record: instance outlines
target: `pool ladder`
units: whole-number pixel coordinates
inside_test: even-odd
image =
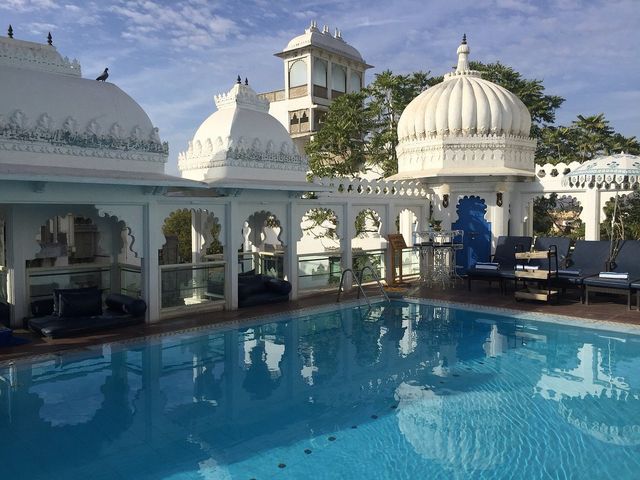
[[[382,285],[378,276],[374,269],[369,265],[365,265],[360,271],[360,277],[350,268],[343,270],[338,290],[338,294],[336,302],[340,302],[341,295],[344,281],[344,278],[347,273],[351,273],[357,285],[358,289],[358,294],[357,298],[360,299],[360,292],[367,302],[370,307],[370,302],[367,296],[362,287],[361,279],[365,271],[368,270],[371,272],[372,276],[386,301],[390,303],[390,300]]]

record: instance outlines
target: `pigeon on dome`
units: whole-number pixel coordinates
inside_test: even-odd
[[[96,79],[97,81],[101,81],[105,82],[108,77],[109,77],[108,68],[105,68],[104,72],[98,77]]]

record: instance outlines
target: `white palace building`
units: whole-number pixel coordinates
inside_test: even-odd
[[[321,288],[336,289],[341,271],[361,259],[375,260],[383,277],[392,280],[387,234],[401,233],[411,248],[414,232],[425,230],[430,214],[446,229],[457,227],[475,235],[465,235],[465,247],[489,251],[499,235],[532,233],[532,199],[552,192],[575,197],[582,204],[587,239],[598,239],[603,205],[612,196],[608,191],[563,188],[561,179],[574,165],[534,166],[535,140],[530,137],[531,116],[518,97],[469,70],[466,40],[459,46],[457,70],[412,100],[399,121],[398,174],[388,180],[318,179],[307,182],[307,160],[301,150],[334,97],[365,86],[365,72],[369,67],[358,51],[343,40],[339,31],[319,30],[314,23],[302,35],[293,39],[278,55],[284,63],[284,90],[260,95],[240,80],[215,98],[216,110],[195,129],[193,138],[179,156],[179,177],[164,173],[169,149],[143,108],[113,83],[82,78],[80,64],[61,55],[54,46],[0,36],[0,300],[10,305],[10,326],[21,326],[39,300],[50,297],[54,288],[97,286],[104,292],[123,292],[146,300],[148,323],[187,312],[237,308],[237,274],[254,269],[287,279],[292,284],[291,299]],[[179,210],[191,214],[191,263],[178,263],[162,230],[166,219]],[[415,255],[409,247],[403,254],[405,273],[415,273]],[[364,218],[365,230],[356,230],[356,218]],[[314,224],[318,211],[325,220]]]

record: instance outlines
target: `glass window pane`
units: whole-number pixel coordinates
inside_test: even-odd
[[[316,58],[314,60],[313,77],[313,81],[314,85],[315,85],[327,88],[327,73],[328,65],[326,61]]]
[[[294,61],[290,64],[289,75],[289,86],[294,87],[304,85],[306,85],[307,81],[306,73],[307,74],[306,62],[302,59]]]
[[[332,67],[332,90],[340,92],[346,92],[346,68],[339,65],[334,64]]]

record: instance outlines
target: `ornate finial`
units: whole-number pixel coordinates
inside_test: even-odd
[[[325,34],[329,34],[329,27],[328,25],[324,25],[323,28],[322,33]]]
[[[237,75],[236,83],[239,84],[243,83],[242,82],[240,75]]]
[[[8,37],[12,39],[13,39],[13,29],[11,23],[8,28]]]
[[[247,87],[248,85],[248,80],[246,76],[245,79],[244,83]]]
[[[470,47],[467,45],[466,36],[464,33],[463,38],[461,45],[457,48],[458,61],[456,69],[456,74],[469,73],[470,69],[468,60],[468,56],[470,52]]]
[[[49,32],[47,37],[47,41],[48,45],[52,46],[52,36],[50,32]]]

